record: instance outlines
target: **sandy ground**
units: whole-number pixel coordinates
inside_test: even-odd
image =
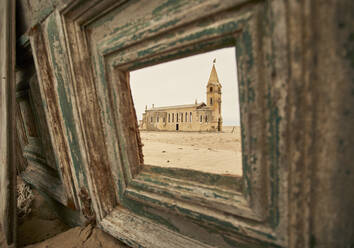
[[[27,245],[36,243],[45,240],[58,234],[69,229],[70,227],[66,225],[59,219],[55,213],[51,208],[51,206],[44,197],[43,197],[35,190],[33,190],[34,198],[31,207],[31,213],[27,216],[23,218],[18,218],[18,233],[19,247],[23,247]]]
[[[115,247],[120,248],[128,248],[124,244],[97,228],[90,225],[85,227],[76,227],[72,228],[63,223],[58,217],[52,208],[51,204],[35,190],[33,188],[32,191],[35,199],[32,201],[30,214],[24,217],[18,217],[18,247],[35,248],[111,248]],[[0,247],[6,247],[4,238],[0,227]]]
[[[89,226],[83,227],[76,227],[72,228],[63,223],[52,209],[50,203],[35,190],[33,190],[34,200],[31,207],[32,211],[29,215],[22,219],[19,219],[19,234],[18,232],[19,247],[34,248],[99,248],[128,247],[108,234],[105,233],[96,227]]]
[[[216,133],[202,132],[163,132],[141,131],[141,140],[142,138],[144,159],[145,164],[167,167],[171,167],[189,169],[218,174],[225,174],[242,175],[242,160],[240,131],[239,127],[232,127],[228,126],[223,128],[223,132]]]
[[[108,234],[105,233],[101,230],[97,228],[93,228],[91,225],[86,227],[78,227],[72,228],[67,231],[60,234],[52,238],[46,240],[40,243],[34,245],[26,246],[26,248],[129,248]]]

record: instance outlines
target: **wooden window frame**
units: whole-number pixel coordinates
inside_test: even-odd
[[[282,45],[283,40],[272,36],[268,29],[271,24],[267,22],[272,8],[272,1],[208,1],[198,4],[192,0],[173,7],[170,15],[163,18],[156,13],[137,20],[133,33],[119,33],[125,31],[112,28],[120,25],[112,21],[117,16],[122,16],[120,9],[134,7],[134,2],[108,1],[72,3],[52,13],[40,27],[32,31],[31,42],[35,50],[37,68],[41,68],[39,44],[46,47],[49,59],[60,58],[66,61],[64,70],[59,70],[60,64],[51,64],[55,78],[65,77],[64,88],[74,93],[63,92],[58,101],[67,99],[73,106],[77,123],[70,128],[78,131],[79,149],[84,156],[82,166],[71,165],[73,182],[69,188],[78,190],[85,185],[82,178],[86,179],[93,208],[100,226],[112,235],[133,246],[145,245],[155,247],[209,247],[207,235],[201,235],[214,229],[217,240],[223,240],[223,248],[249,243],[252,248],[262,244],[280,246],[286,243],[287,208],[279,209],[279,203],[285,201],[286,185],[281,183],[287,172],[280,165],[280,155],[282,151],[280,133],[286,124],[282,123],[285,96],[277,95],[276,86],[285,79],[283,74],[272,75],[273,64],[283,60],[283,56],[275,56],[271,44]],[[167,169],[151,166],[141,166],[142,160],[141,143],[129,83],[129,71],[170,60],[230,46],[236,46],[241,112],[243,160],[243,175],[241,179],[216,176],[195,172],[192,178],[202,178],[202,182],[187,180],[189,171]],[[181,223],[196,224],[194,232],[177,228]],[[53,36],[58,37],[58,42],[63,52],[55,52],[59,45],[48,42]],[[281,28],[275,22],[272,33],[284,35]],[[83,199],[76,195],[78,204],[84,204]],[[161,5],[154,10],[158,12],[167,7]],[[272,63],[265,62],[269,56],[273,58]],[[152,18],[156,22],[149,22],[145,18]],[[92,133],[92,127],[99,131]],[[104,29],[107,24],[111,29]]]

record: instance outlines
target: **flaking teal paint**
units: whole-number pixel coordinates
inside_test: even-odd
[[[149,202],[155,205],[159,206],[164,209],[169,209],[173,212],[179,214],[183,216],[189,216],[198,221],[198,223],[204,223],[203,228],[211,233],[215,233],[215,231],[221,232],[224,230],[239,232],[239,228],[235,226],[229,222],[220,220],[214,217],[196,212],[177,206],[177,205],[159,201],[146,196],[147,195],[135,194],[133,191],[128,193],[132,195],[138,199],[142,202]],[[132,200],[125,198],[124,201],[124,206],[130,209],[135,213],[140,214],[157,222],[167,227],[180,233],[180,230],[160,216],[152,215],[148,212],[146,207],[142,203],[136,202],[132,204]]]
[[[248,57],[247,61],[247,65],[246,70],[249,73],[252,68],[254,63],[253,52],[252,37],[249,31],[249,27],[247,25],[242,32],[242,37],[241,39],[244,45],[246,56]]]
[[[183,6],[186,4],[186,1],[178,0],[166,0],[164,3],[155,8],[152,12],[153,16],[160,15],[166,14]]]
[[[226,37],[221,40],[215,41],[209,41],[201,43],[195,44],[191,47],[182,48],[176,51],[176,50],[167,54],[162,54],[157,57],[137,61],[132,63],[132,64],[129,68],[129,70],[133,70],[138,69],[156,64],[181,58],[200,53],[205,52],[216,49],[221,48],[232,46],[234,42],[234,38],[232,37]]]
[[[242,177],[238,177],[221,175],[202,172],[183,169],[175,168],[166,168],[155,166],[151,166],[151,171],[155,174],[162,175],[168,177],[186,180],[187,182],[190,181],[194,183],[199,183],[207,185],[214,186],[225,187],[225,188],[241,192],[242,190],[240,186]],[[223,190],[219,192],[224,192]],[[204,186],[199,186],[202,187]]]
[[[61,61],[57,62],[57,59],[61,60],[63,58],[56,58],[56,52],[63,56],[64,52],[61,44],[58,24],[57,24],[56,20],[56,15],[52,14],[48,19],[47,32],[51,54],[51,60],[53,67],[54,71],[54,75],[57,81],[57,90],[59,101],[60,108],[62,112],[62,116],[65,124],[65,128],[69,136],[68,141],[75,171],[76,176],[79,182],[84,184],[87,189],[88,185],[86,177],[82,177],[80,174],[84,171],[80,149],[78,142],[78,135],[75,126],[75,120],[73,114],[73,107],[69,97],[72,93],[71,94],[70,89],[67,84],[66,86],[62,74],[69,75],[68,71],[61,66],[67,65]],[[75,187],[72,188],[75,190]]]
[[[122,201],[122,205],[130,210],[134,213],[138,215],[142,216],[157,222],[158,223],[163,225],[171,230],[175,231],[179,233],[180,233],[180,230],[168,220],[158,215],[152,213],[148,210],[149,208],[140,202],[135,200],[124,197],[124,200]],[[155,201],[150,198],[146,197],[142,195],[136,195],[134,196],[144,202],[147,201],[153,202],[154,204],[161,205],[161,202]],[[169,206],[163,204],[165,208]],[[133,196],[134,194],[135,193],[130,192]],[[170,205],[169,208],[171,207]]]

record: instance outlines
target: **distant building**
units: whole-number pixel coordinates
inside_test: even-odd
[[[154,107],[154,105],[149,109],[146,108],[141,120],[140,125],[141,130],[158,131],[222,131],[221,101],[221,89],[222,87],[219,81],[215,67],[215,59],[206,88],[207,90],[206,95],[207,103],[202,102],[193,104],[161,107]]]

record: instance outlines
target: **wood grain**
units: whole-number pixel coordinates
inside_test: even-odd
[[[0,145],[0,222],[6,238],[7,245],[11,247],[16,244],[16,176],[15,153],[15,73],[14,69],[15,63],[15,1],[10,1],[2,0],[0,3],[0,54],[1,58],[0,63]]]

